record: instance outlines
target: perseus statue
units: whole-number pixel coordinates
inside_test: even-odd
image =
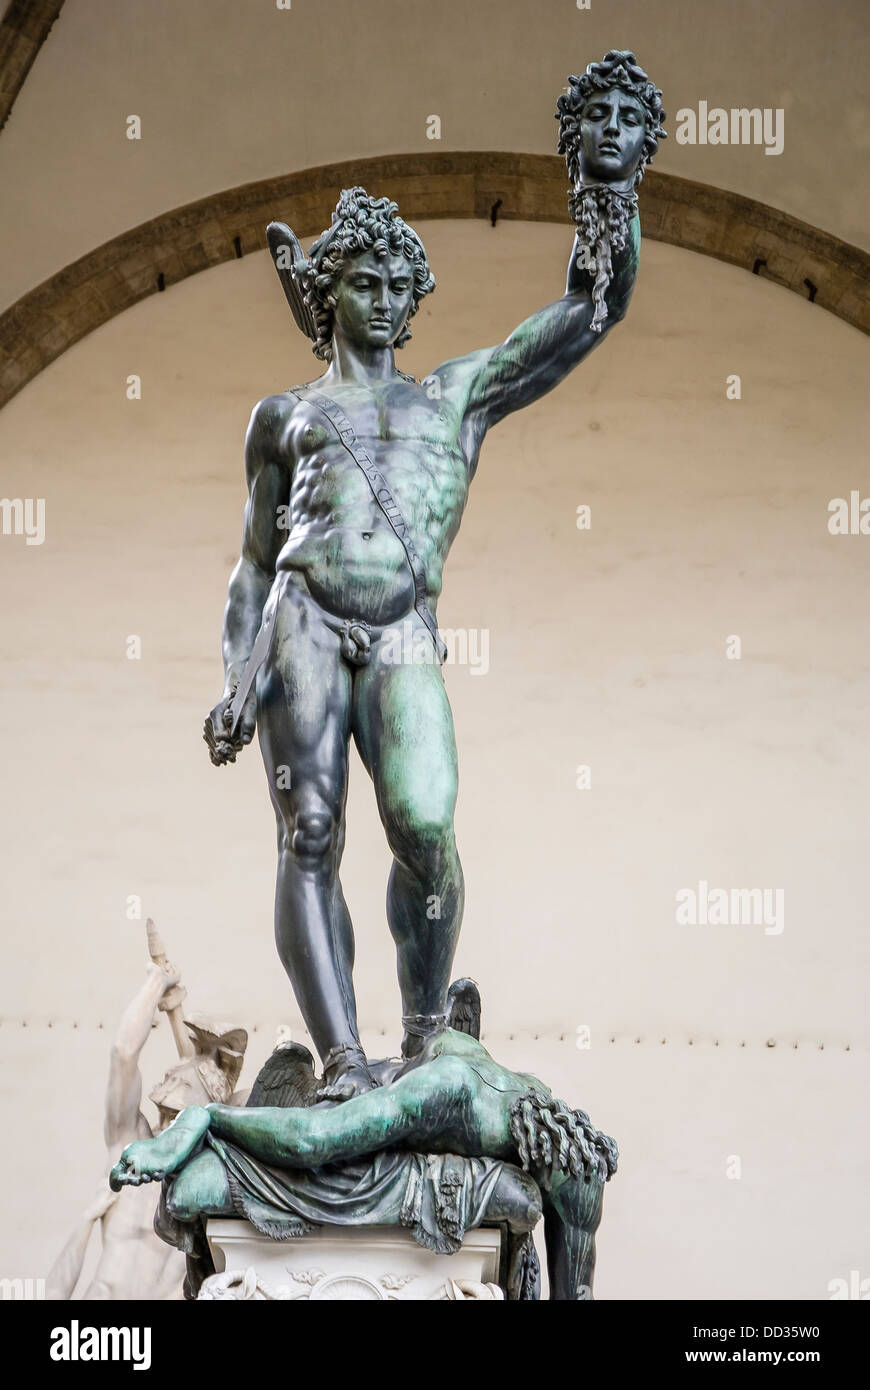
[[[270,223],[268,241],[294,317],[327,367],[319,378],[262,400],[253,410],[244,447],[248,488],[241,557],[231,577],[223,630],[225,692],[207,718],[204,732],[213,764],[230,763],[258,731],[280,838],[275,923],[278,950],[323,1065],[323,1099],[350,1100],[378,1085],[359,1040],[352,974],[355,940],[338,873],[344,844],[349,742],[353,738],[373,785],[393,860],[387,892],[387,919],[396,946],[403,1029],[402,1056],[410,1062],[445,1027],[447,989],[463,911],[463,877],[454,835],[457,763],[453,724],[441,670],[445,651],[436,626],[444,563],[457,533],[485,436],[501,419],[550,392],[624,318],[636,276],[640,238],[634,190],[663,133],[660,95],[629,52],[612,51],[571,84],[559,103],[560,141],[572,183],[569,206],[578,224],[563,296],[526,319],[503,343],[448,361],[419,382],[396,367],[395,352],[411,338],[410,321],[435,284],[421,240],[390,202],[358,187],[342,192],[330,225],[305,256],[288,226]]]

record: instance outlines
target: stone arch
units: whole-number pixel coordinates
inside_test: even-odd
[[[496,152],[424,152],[376,157],[316,167],[225,190],[158,216],[106,242],[28,292],[0,316],[0,406],[46,366],[86,334],[140,300],[212,265],[265,248],[265,226],[273,217],[289,222],[300,236],[314,236],[327,226],[341,188],[358,184],[396,199],[406,220],[487,217],[498,198],[500,218],[568,223],[565,164],[558,156]],[[863,331],[870,332],[870,254],[767,205],[722,189],[650,170],[641,186],[640,199],[644,236],[718,258],[780,283]]]

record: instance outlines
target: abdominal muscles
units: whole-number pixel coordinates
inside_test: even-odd
[[[374,515],[361,526],[314,525],[294,530],[278,557],[277,570],[293,569],[301,572],[314,599],[337,617],[361,619],[374,625],[392,624],[409,612],[414,602],[414,582],[403,546],[386,521]]]

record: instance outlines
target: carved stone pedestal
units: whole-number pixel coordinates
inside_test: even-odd
[[[207,1221],[207,1236],[217,1272],[204,1282],[199,1298],[310,1300],[408,1300],[500,1298],[504,1296],[496,1283],[499,1274],[501,1235],[496,1228],[480,1228],[467,1231],[460,1250],[452,1255],[437,1255],[421,1247],[402,1227],[380,1226],[343,1228],[327,1226],[310,1234],[278,1242],[261,1235],[247,1220],[214,1218]]]

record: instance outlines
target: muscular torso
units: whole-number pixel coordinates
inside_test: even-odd
[[[407,613],[413,603],[414,585],[404,549],[374,498],[368,482],[322,413],[307,401],[298,403],[288,395],[286,409],[280,413],[275,449],[287,462],[289,490],[289,533],[277,561],[277,569],[301,570],[315,599],[341,617],[362,617],[372,623],[391,623]],[[424,387],[398,378],[374,388],[342,384],[329,385],[328,393],[341,407],[393,492],[425,569],[432,607],[441,591],[443,564],[459,526],[468,491],[469,466],[460,446],[457,418],[449,406],[429,398]],[[316,384],[305,393],[316,397]]]

